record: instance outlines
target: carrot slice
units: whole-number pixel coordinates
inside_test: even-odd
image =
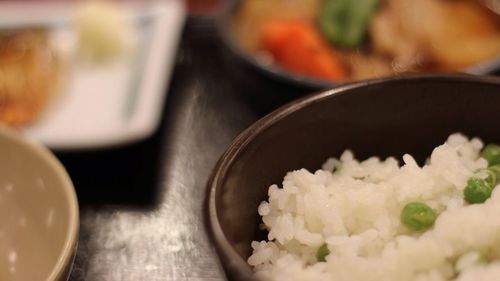
[[[346,72],[334,53],[323,40],[318,32],[313,25],[305,21],[291,20],[272,20],[263,25],[262,34],[262,40],[263,48],[270,52],[278,64],[284,68],[293,72],[322,79],[331,80],[341,80],[346,78]]]

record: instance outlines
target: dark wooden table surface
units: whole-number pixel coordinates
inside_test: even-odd
[[[227,53],[221,45],[210,17],[188,17],[182,36],[172,80],[167,92],[167,98],[160,128],[152,137],[139,143],[119,148],[96,151],[56,153],[67,169],[74,182],[79,199],[81,216],[79,245],[70,281],[135,281],[226,280],[204,225],[204,199],[207,179],[218,158],[236,135],[271,109],[260,105],[251,98],[260,94],[268,95],[273,92],[286,92],[286,89],[272,88],[253,79],[234,80],[235,67],[227,57]]]
[[[233,138],[262,114],[259,110],[249,106],[237,84],[227,80],[228,69],[222,63],[219,41],[209,18],[188,18],[183,34],[172,79],[168,92],[161,127],[154,136],[142,142],[124,147],[97,151],[55,153],[67,169],[74,182],[79,199],[81,216],[79,245],[70,281],[167,280],[225,280],[223,273],[204,226],[204,208],[205,184],[216,161]]]

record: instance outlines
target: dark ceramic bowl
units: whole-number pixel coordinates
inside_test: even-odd
[[[226,57],[226,62],[230,64],[231,70],[230,74],[235,76],[244,84],[245,88],[250,89],[255,98],[267,99],[266,102],[277,104],[281,101],[289,101],[295,97],[314,91],[329,89],[340,84],[335,82],[320,80],[289,72],[273,65],[265,65],[259,62],[255,57],[241,49],[233,37],[230,29],[234,15],[242,1],[240,0],[227,0],[221,8],[216,20],[217,29],[222,42],[227,52]],[[479,75],[490,74],[500,71],[500,55],[495,58],[463,70],[464,73]]]
[[[258,203],[266,199],[268,187],[272,184],[281,182],[287,171],[304,168],[314,171],[330,156],[338,157],[345,149],[352,149],[361,160],[370,156],[394,156],[400,159],[404,153],[412,153],[421,164],[436,146],[444,142],[450,133],[461,132],[469,136],[478,136],[486,142],[500,142],[500,128],[498,118],[500,99],[500,79],[465,75],[426,75],[359,82],[302,98],[280,108],[258,121],[236,138],[219,160],[209,181],[207,190],[208,226],[224,268],[230,280],[253,280],[251,268],[245,263],[251,252],[250,241],[264,239],[266,234],[259,231],[260,218],[257,212]]]

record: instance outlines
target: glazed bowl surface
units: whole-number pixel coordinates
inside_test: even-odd
[[[0,126],[0,280],[26,280],[60,281],[68,279],[76,250],[79,225],[78,203],[73,185],[65,169],[51,152],[45,148],[26,139],[18,133]]]

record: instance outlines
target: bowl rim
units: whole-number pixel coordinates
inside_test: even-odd
[[[390,77],[359,81],[339,86],[332,89],[310,94],[290,102],[280,107],[268,114],[258,120],[243,131],[232,141],[218,160],[213,169],[208,180],[206,188],[206,226],[211,239],[213,241],[219,257],[225,264],[225,269],[237,267],[238,273],[243,276],[243,280],[255,280],[252,269],[229,242],[222,228],[218,218],[216,194],[226,177],[229,170],[234,164],[236,159],[259,134],[268,129],[284,118],[303,108],[322,101],[327,98],[348,93],[356,89],[374,85],[381,85],[400,82],[416,83],[423,80],[428,81],[455,82],[484,83],[500,86],[500,78],[491,76],[477,76],[469,74],[420,74],[416,75],[411,75]]]
[[[255,57],[243,50],[238,44],[232,35],[230,29],[232,18],[242,0],[228,0],[220,6],[215,17],[215,25],[218,36],[230,52],[234,54],[254,70],[261,71],[282,82],[289,83],[298,86],[320,89],[328,89],[340,85],[351,84],[352,82],[390,78],[394,77],[432,74],[432,72],[417,73],[415,74],[404,73],[374,78],[351,81],[329,81],[294,73],[273,65],[264,65]],[[465,74],[484,75],[491,74],[500,69],[500,54],[495,57],[478,63],[457,71],[448,73],[440,72],[443,74]]]
[[[58,179],[63,183],[60,191],[64,193],[64,196],[69,206],[68,212],[69,222],[64,243],[58,257],[49,274],[45,281],[51,281],[62,280],[67,269],[68,274],[72,267],[75,254],[78,242],[79,222],[79,206],[74,186],[69,175],[64,167],[52,152],[40,144],[26,138],[17,131],[0,124],[0,137],[4,138],[13,143],[17,143],[20,147],[29,153],[35,155],[48,165],[50,169],[54,171]]]

